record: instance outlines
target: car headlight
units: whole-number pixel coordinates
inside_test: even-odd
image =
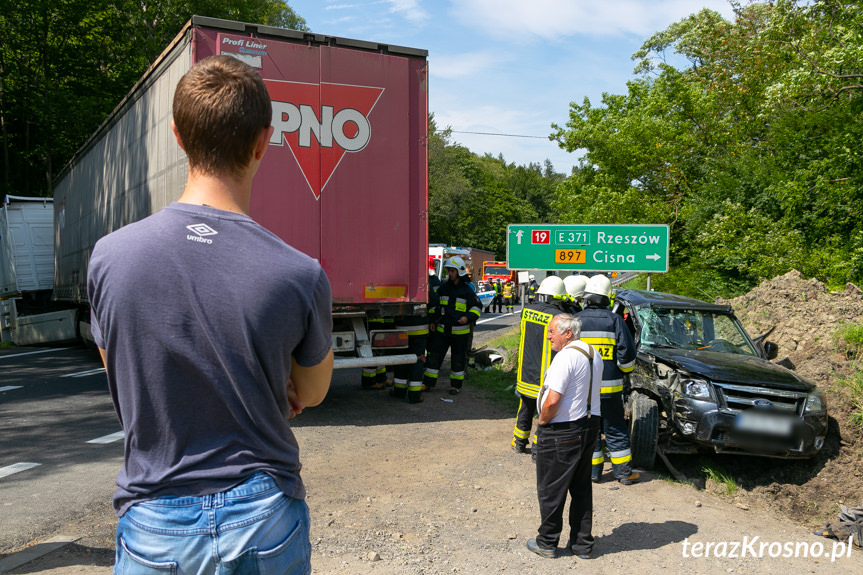
[[[684,380],[683,387],[684,393],[689,396],[696,398],[706,399],[710,399],[710,387],[707,381],[699,379],[690,379],[688,380]]]
[[[823,393],[819,390],[815,390],[809,394],[808,394],[805,407],[804,412],[822,411],[826,411],[826,402]]]

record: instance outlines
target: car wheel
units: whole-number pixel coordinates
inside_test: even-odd
[[[656,455],[656,449],[658,437],[659,413],[657,402],[651,398],[638,392],[632,392],[631,397],[631,420],[630,429],[632,460],[633,467],[648,469],[653,467]]]

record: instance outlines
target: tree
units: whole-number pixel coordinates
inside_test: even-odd
[[[550,162],[544,163],[544,172],[539,163],[522,166],[507,163],[502,157],[478,156],[462,146],[451,142],[452,134],[450,128],[439,130],[432,114],[429,124],[429,242],[486,249],[503,259],[506,248],[506,225],[513,223],[536,222],[550,216],[554,190],[565,177],[555,172]]]
[[[0,180],[0,198],[9,193],[24,195],[50,195],[53,178],[123,97],[193,14],[305,29],[305,22],[282,0],[169,0],[153,3],[128,0],[6,0],[0,16],[0,33],[4,39],[0,46],[0,142],[2,146],[2,176]]]
[[[572,104],[566,127],[556,126],[554,136],[564,149],[586,149],[583,164],[560,189],[557,205],[562,211],[577,212],[596,221],[670,224],[672,271],[656,283],[672,282],[693,294],[705,290],[731,297],[766,277],[794,268],[834,285],[860,280],[861,224],[855,215],[863,208],[860,77],[863,70],[863,14],[859,3],[828,0],[813,3],[780,0],[744,5],[734,3],[734,23],[707,9],[692,15],[649,38],[635,55],[637,77],[629,83],[627,95],[603,94],[602,105]],[[671,50],[689,63],[679,69],[668,63]],[[605,204],[610,213],[584,206],[585,202]]]

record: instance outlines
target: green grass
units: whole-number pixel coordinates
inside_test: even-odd
[[[5,342],[0,342],[0,349],[14,347],[14,343],[10,341],[3,341]]]
[[[834,334],[834,341],[837,351],[844,354],[851,359],[859,360],[863,359],[863,324],[846,323],[839,326]]]
[[[469,385],[482,391],[493,404],[505,409],[511,409],[517,404],[514,389],[516,383],[518,348],[520,331],[518,325],[506,332],[490,340],[485,344],[490,348],[504,348],[507,352],[503,364],[498,364],[487,370],[471,370],[469,376]]]
[[[738,486],[735,481],[731,476],[720,469],[711,465],[706,464],[701,467],[701,471],[705,474],[707,478],[713,480],[720,488],[724,495],[731,496],[738,490]]]
[[[857,427],[863,430],[863,365],[858,361],[854,362],[855,370],[848,378],[837,378],[838,383],[848,388],[851,395],[850,401],[853,409],[851,419]]]
[[[852,372],[848,377],[837,378],[839,384],[847,387],[850,393],[850,400],[853,410],[850,418],[858,428],[863,429],[863,324],[846,323],[840,326],[834,334],[834,344],[837,351],[844,354],[851,360]]]
[[[515,326],[502,334],[491,339],[486,345],[489,347],[501,347],[511,352],[511,355],[517,355],[518,348],[520,337],[520,326]]]
[[[645,274],[641,274],[617,287],[623,289],[634,289],[645,290],[647,287],[647,278]]]

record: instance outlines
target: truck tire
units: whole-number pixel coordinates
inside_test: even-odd
[[[649,469],[653,467],[656,455],[656,448],[658,439],[659,413],[657,402],[649,397],[635,391],[631,395],[631,418],[630,429],[632,460],[633,468]]]

